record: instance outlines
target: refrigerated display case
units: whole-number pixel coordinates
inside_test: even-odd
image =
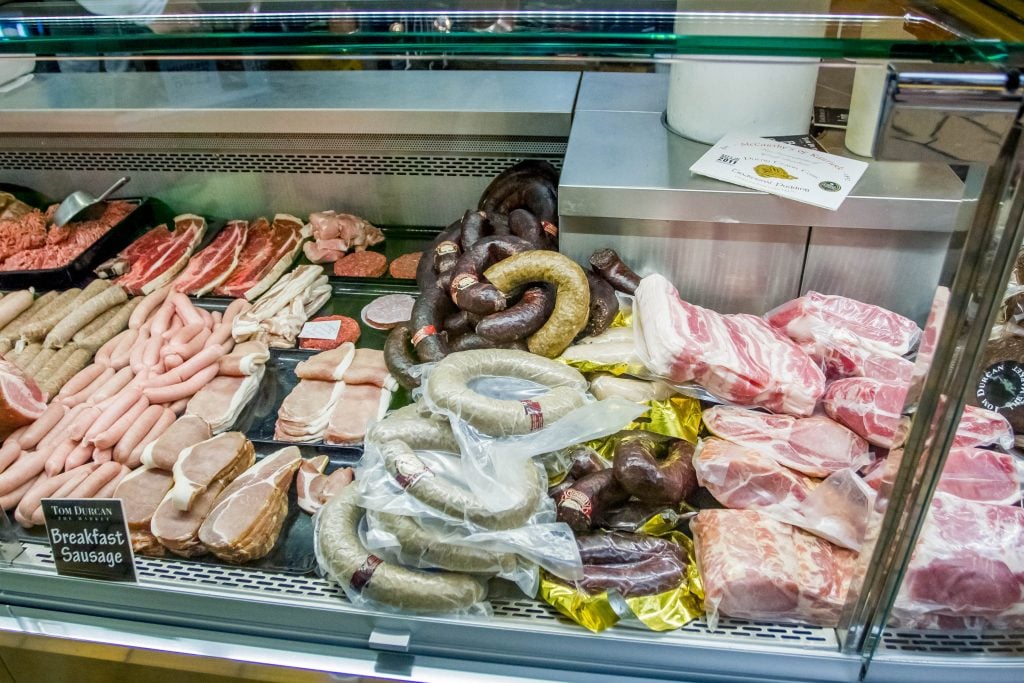
[[[900,412],[912,415],[901,459],[873,510],[840,620],[827,626],[722,617],[655,633],[632,619],[595,635],[509,583],[492,585],[489,616],[416,615],[353,604],[341,587],[309,566],[288,570],[138,555],[133,584],[57,576],[46,538],[6,527],[0,579],[0,653],[13,678],[20,681],[18,651],[125,661],[167,669],[276,678],[337,675],[406,680],[909,680],[962,677],[1014,681],[1024,676],[1024,634],[1017,627],[929,628],[899,625],[899,590],[966,402],[976,393],[978,368],[1022,239],[1020,62],[1024,35],[1011,3],[787,1],[769,11],[748,2],[709,3],[680,0],[623,9],[617,3],[469,2],[439,7],[397,2],[323,2],[298,10],[290,3],[142,3],[136,16],[100,15],[96,3],[7,3],[0,7],[0,63],[12,67],[0,94],[0,182],[56,200],[79,188],[98,192],[119,175],[131,175],[131,196],[149,197],[162,220],[187,211],[217,221],[287,212],[303,217],[327,208],[365,216],[405,252],[424,249],[441,229],[473,208],[493,177],[521,159],[543,160],[558,170],[559,251],[582,264],[597,247],[612,247],[641,274],[662,273],[691,303],[721,312],[762,315],[811,291],[852,297],[904,315],[936,338],[930,366],[918,356],[916,388]],[[678,134],[679,114],[758,112],[802,92],[811,99],[776,130],[758,129],[758,135],[791,134],[830,153],[860,160],[843,145],[846,123],[870,130],[868,170],[836,212],[691,174],[690,168],[711,146]],[[371,283],[335,279],[326,312],[352,315],[375,295],[416,291],[387,278]],[[869,73],[874,108],[850,100]],[[361,451],[349,448],[336,459],[354,465]],[[364,343],[379,348],[384,336],[367,331]]]

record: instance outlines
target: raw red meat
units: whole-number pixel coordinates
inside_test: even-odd
[[[45,215],[37,210],[15,219],[0,221],[0,271],[18,271],[52,269],[66,266],[135,209],[135,205],[127,202],[111,201],[106,204],[100,217],[93,220],[77,221],[58,228],[53,226],[47,227],[56,205],[52,206]]]
[[[404,254],[396,258],[389,266],[389,274],[393,277],[399,279],[415,279],[418,266],[422,256],[422,252]]]
[[[835,626],[838,622],[854,567],[855,554],[789,525],[775,520],[759,512],[747,510],[701,510],[691,522],[698,565],[705,589],[705,606],[710,627],[715,629],[719,614],[746,619],[808,623],[821,626]]]
[[[205,233],[206,221],[201,216],[186,214],[175,217],[175,229],[169,232],[165,226],[159,226],[141,237],[119,254],[113,261],[101,265],[100,269],[117,269],[120,264],[126,264],[128,270],[115,281],[133,295],[147,294],[169,283],[185,265]]]
[[[995,504],[1013,504],[1021,500],[1021,488],[1024,465],[1016,456],[1000,452],[969,447],[955,447],[950,449],[937,488],[939,492],[967,500]],[[884,485],[887,491],[893,482],[904,451],[898,449],[891,452],[884,462],[865,476],[865,481],[874,489],[880,491]]]
[[[837,295],[825,295],[812,291],[799,298],[788,302],[768,313],[765,317],[771,325],[783,331],[796,341],[829,344],[848,344],[875,353],[903,356],[912,350],[921,336],[921,330],[913,321],[880,307]]]
[[[675,287],[666,278],[655,274],[643,279],[635,294],[634,316],[638,353],[652,373],[676,382],[695,381],[720,398],[742,405],[761,406],[777,412],[795,415],[810,415],[825,386],[824,375],[811,359],[790,340],[755,315],[722,315],[681,300]]]
[[[752,449],[717,438],[706,438],[701,441],[693,457],[693,462],[699,484],[704,487],[724,506],[735,509],[760,509],[776,505],[799,508],[810,495],[816,481],[780,465],[773,460]]]
[[[823,416],[800,418],[784,415],[777,415],[729,406],[715,406],[704,411],[703,420],[709,431],[716,436],[757,451],[782,465],[811,476],[822,477],[843,469],[858,469],[869,462],[871,456],[865,441],[841,425]]]
[[[859,346],[837,343],[833,340],[829,343],[807,342],[798,343],[800,347],[822,367],[828,379],[832,380],[849,377],[868,377],[882,381],[909,385],[912,379],[915,367],[914,362],[900,356],[869,351]]]
[[[327,350],[336,348],[345,342],[356,343],[361,334],[359,323],[350,317],[338,315],[313,318],[310,323],[325,322],[335,320],[339,321],[338,333],[334,339],[319,339],[299,337],[299,347],[305,349]]]
[[[303,245],[303,252],[312,263],[324,263],[337,261],[350,249],[358,252],[384,241],[385,237],[382,231],[364,219],[351,214],[338,214],[333,211],[311,213],[309,217],[313,240]]]
[[[334,263],[333,271],[335,276],[364,277],[381,277],[387,270],[387,259],[385,255],[377,252],[364,251],[350,254],[340,259]]]
[[[950,291],[945,287],[938,287],[932,305],[916,357],[913,381],[918,382],[925,376],[930,368],[932,359],[945,318],[949,303]]]
[[[45,398],[36,383],[12,363],[0,359],[0,439],[5,438],[17,428],[35,421],[46,409]]]
[[[257,219],[249,229],[248,237],[239,257],[239,264],[222,284],[213,290],[214,295],[253,300],[268,289],[292,264],[304,239],[302,223],[297,218],[283,214],[278,214],[271,225],[263,218]]]
[[[975,626],[1021,620],[1024,616],[1024,508],[974,502],[939,493],[934,498],[893,612],[896,622],[919,623],[929,618],[948,617],[956,619],[972,619]]]
[[[899,446],[905,437],[908,420],[901,416],[907,393],[907,387],[862,377],[837,380],[830,385],[822,400],[825,411],[831,418],[844,425],[873,445],[891,449]]]
[[[212,290],[225,280],[239,263],[239,256],[244,246],[248,233],[248,222],[243,220],[234,220],[229,222],[207,247],[192,257],[187,266],[174,282],[174,290],[192,295],[200,296]]]
[[[961,417],[954,440],[954,446],[988,446],[997,445],[1004,449],[1011,449],[1014,444],[1014,433],[1007,419],[998,413],[966,404]]]

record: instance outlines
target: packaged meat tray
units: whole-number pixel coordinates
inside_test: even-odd
[[[126,247],[154,223],[154,211],[149,198],[129,198],[115,200],[133,205],[134,209],[86,248],[73,260],[65,266],[47,269],[0,271],[0,289],[11,290],[32,287],[47,289],[61,289],[80,284],[92,275],[92,270],[100,263],[112,257]]]
[[[267,555],[261,559],[240,566],[273,572],[300,575],[312,572],[316,566],[313,538],[313,524],[311,515],[299,508],[295,481],[291,482],[288,494],[288,512],[276,543]],[[12,524],[16,527],[17,539],[25,542],[46,543],[45,527],[38,526],[27,529]],[[209,554],[188,558],[172,554],[165,557],[170,561],[204,564],[226,564]],[[257,463],[279,449],[279,445],[254,442]],[[337,463],[331,458],[324,473],[329,474],[341,467],[354,464],[354,460],[346,463]],[[315,449],[299,445],[302,456],[307,459],[316,455]]]

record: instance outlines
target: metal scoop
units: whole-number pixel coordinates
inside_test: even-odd
[[[126,176],[118,180],[97,198],[83,191],[77,191],[69,195],[58,207],[54,215],[53,222],[55,226],[60,227],[80,217],[92,207],[106,200],[109,196],[129,182],[130,178]]]

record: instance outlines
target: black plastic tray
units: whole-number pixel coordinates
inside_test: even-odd
[[[130,244],[147,229],[152,227],[153,211],[148,198],[124,198],[117,200],[137,204],[136,208],[121,221],[82,252],[79,256],[66,266],[52,269],[4,272],[0,273],[0,289],[11,290],[34,287],[46,290],[64,289],[81,284],[92,278],[92,271],[100,263],[114,256]]]
[[[438,234],[442,228],[414,226],[385,226],[380,228],[385,236],[385,241],[368,250],[383,253],[387,258],[389,267],[393,260],[405,254],[416,252],[422,252]],[[403,283],[413,283],[413,279],[402,279],[394,278],[388,273],[379,278],[341,277],[333,275],[333,263],[322,264],[333,283],[340,283],[354,285],[365,283],[380,285],[391,285]],[[298,261],[301,265],[311,263],[301,252]]]

